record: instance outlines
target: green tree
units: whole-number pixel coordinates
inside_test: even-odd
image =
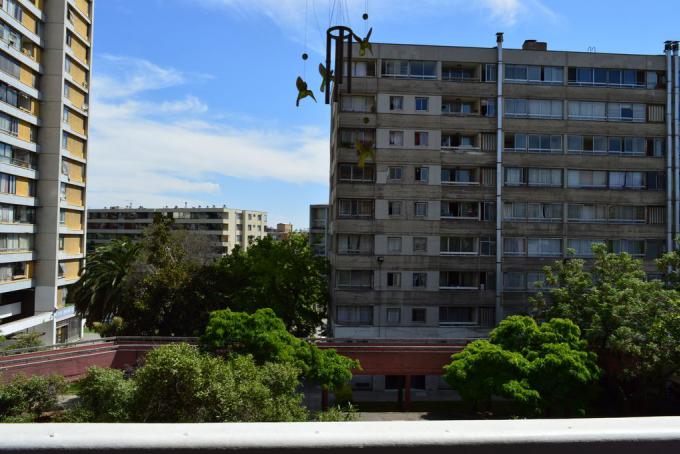
[[[203,348],[209,351],[251,355],[260,365],[269,362],[289,364],[300,370],[302,376],[308,380],[328,387],[332,389],[350,381],[352,377],[351,369],[359,368],[358,362],[338,354],[333,349],[320,349],[308,341],[297,338],[288,332],[282,320],[278,318],[272,309],[260,309],[251,314],[224,309],[212,313],[201,341]]]
[[[3,346],[1,350],[7,350],[26,349],[35,347],[39,347],[43,345],[42,338],[42,333],[34,331],[32,332],[20,333],[13,336],[9,341],[9,343]],[[7,341],[3,337],[0,342]]]
[[[297,370],[289,365],[267,363],[258,367],[250,356],[239,356],[225,360],[199,351],[185,343],[160,347],[148,353],[145,365],[134,374],[133,420],[141,422],[238,422],[267,421],[302,421],[307,419],[307,412],[301,404],[301,396],[298,392]]]
[[[29,378],[23,375],[17,375],[8,383],[0,385],[0,422],[32,422],[37,420],[42,413],[54,410],[57,405],[59,395],[66,391],[66,383],[63,377],[55,375],[45,376],[33,376]]]
[[[78,394],[81,400],[80,407],[82,422],[125,422],[130,420],[130,411],[133,401],[135,388],[133,381],[125,379],[122,371],[114,369],[95,367],[91,367],[84,378],[79,381]]]
[[[493,396],[509,399],[517,404],[517,414],[540,415],[568,415],[585,413],[593,386],[600,374],[595,353],[586,351],[586,342],[580,339],[580,329],[568,319],[553,319],[538,326],[530,316],[512,316],[502,321],[496,329],[492,331],[489,340],[479,340],[471,343],[461,352],[452,356],[452,363],[444,367],[444,379],[460,393],[461,397],[475,408],[481,403],[486,403],[489,407]]]
[[[584,260],[570,259],[556,262],[546,269],[546,282],[554,287],[547,294],[539,293],[533,301],[540,318],[564,317],[573,320],[580,328],[591,348],[598,354],[602,366],[605,370],[610,388],[617,389],[624,399],[636,399],[639,403],[655,394],[659,395],[668,379],[680,369],[680,294],[657,280],[647,280],[641,262],[624,253],[618,254],[608,252],[604,245],[593,246],[594,260],[591,266],[586,269]],[[664,267],[670,259],[667,255],[659,263]]]
[[[222,293],[228,303],[222,306],[238,311],[252,312],[261,308],[271,308],[284,322],[289,331],[299,337],[311,335],[321,324],[322,320],[326,315],[328,300],[327,267],[324,259],[314,256],[305,235],[294,234],[282,241],[276,241],[268,237],[259,240],[250,245],[247,249],[235,248],[229,256],[225,257],[217,264],[218,272],[230,286],[226,288],[222,287]]]
[[[130,271],[135,265],[139,258],[141,246],[128,240],[115,240],[98,248],[88,256],[87,266],[80,280],[70,288],[67,297],[67,304],[74,304],[78,314],[86,319],[89,327],[97,327],[99,331],[105,334],[115,330],[114,317],[119,316],[126,308],[129,302],[128,294],[130,289],[129,282]]]

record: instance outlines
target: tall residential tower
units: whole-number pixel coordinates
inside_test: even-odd
[[[28,330],[41,332],[45,343],[63,342],[80,336],[81,324],[71,308],[63,307],[68,286],[77,281],[83,268],[85,235],[86,175],[88,127],[88,108],[91,58],[93,0],[1,0],[0,5],[0,199],[0,333],[6,336]]]
[[[526,41],[521,49],[503,49],[503,35],[498,33],[495,47],[479,48],[415,45],[373,44],[373,54],[355,58],[350,69],[353,76],[351,93],[342,84],[332,111],[329,257],[332,265],[332,293],[331,326],[334,337],[393,338],[449,338],[482,336],[505,316],[526,311],[530,294],[545,285],[542,268],[574,250],[577,257],[592,258],[591,245],[604,242],[612,252],[626,252],[643,260],[650,277],[658,273],[654,261],[680,232],[678,44],[666,43],[665,56],[549,51],[545,43]],[[362,168],[357,165],[357,140],[375,147],[377,158]]]

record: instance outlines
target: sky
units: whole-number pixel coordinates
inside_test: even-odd
[[[307,99],[296,109],[295,79],[300,74],[318,94],[319,77],[316,68],[323,59],[324,31],[331,22],[349,24],[360,36],[371,26],[373,42],[383,42],[494,47],[496,31],[505,32],[505,47],[518,48],[526,38],[547,41],[549,49],[560,50],[635,53],[662,53],[664,40],[680,38],[677,16],[677,0],[654,1],[651,8],[632,1],[462,0],[96,0],[95,7],[93,81],[91,107],[88,182],[88,207],[127,205],[151,207],[213,205],[267,211],[270,225],[289,221],[297,228],[308,227],[308,205],[328,202],[330,106]],[[304,51],[310,55],[306,65],[301,56]],[[361,16],[366,10],[370,18],[365,23]]]

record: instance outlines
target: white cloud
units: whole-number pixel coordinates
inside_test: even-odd
[[[160,89],[182,84],[185,80],[184,76],[178,71],[173,69],[160,67],[146,60],[129,57],[106,55],[100,57],[99,63],[100,67],[93,77],[93,82],[98,89],[94,92],[98,98],[114,98],[127,97],[144,91]]]
[[[213,119],[205,102],[193,96],[156,102],[140,99],[143,92],[182,83],[184,79],[180,72],[135,59],[131,71],[122,77],[109,73],[95,80],[94,93],[100,93],[94,100],[91,113],[88,203],[92,206],[135,204],[153,205],[195,204],[205,203],[205,198],[220,191],[219,181],[222,176],[266,180],[271,179],[294,183],[316,182],[327,183],[328,161],[328,138],[325,132],[315,128],[284,130],[256,128],[237,128]],[[137,81],[135,86],[127,90],[118,89],[101,96],[106,87],[124,87],[127,80]],[[116,57],[117,61],[133,61],[128,59]]]

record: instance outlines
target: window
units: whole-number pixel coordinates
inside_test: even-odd
[[[617,171],[611,171],[609,174],[609,189],[641,189],[645,187],[645,181],[646,173],[642,172],[628,171],[629,172]]]
[[[607,188],[607,171],[579,170],[568,170],[568,176],[567,183],[568,187],[581,188]]]
[[[451,307],[439,306],[439,323],[443,325],[468,324],[475,324],[475,308],[469,307]]]
[[[3,193],[16,194],[16,176],[3,173],[0,173],[0,192]]]
[[[66,184],[62,182],[61,184],[60,182],[60,199],[62,200],[66,200],[67,196],[67,189]]]
[[[337,306],[337,322],[343,324],[372,325],[373,323],[373,306]]]
[[[427,132],[422,132],[416,131],[414,134],[414,145],[417,146],[428,146],[429,144],[429,133]]]
[[[567,242],[567,247],[574,250],[575,256],[580,257],[590,257],[594,256],[592,249],[593,245],[598,244],[604,244],[607,242],[605,240],[591,239],[569,239]]]
[[[0,131],[4,132],[11,135],[16,136],[18,135],[18,120],[4,113],[0,113]]]
[[[429,106],[429,98],[427,97],[416,97],[415,100],[415,107],[416,111],[428,111],[429,109],[428,104]]]
[[[529,238],[527,241],[527,248],[528,256],[559,256],[562,252],[562,239]]]
[[[440,242],[440,252],[444,255],[477,255],[477,239],[473,237],[441,237]]]
[[[428,213],[428,203],[426,202],[415,202],[414,205],[414,213],[415,217],[427,217]]]
[[[605,222],[607,213],[606,212],[606,205],[582,204],[568,204],[568,222]]]
[[[403,146],[404,142],[403,137],[403,131],[390,131],[389,134],[389,145],[398,146]]]
[[[351,72],[353,77],[375,77],[375,61],[353,61],[351,67]],[[347,63],[346,61],[343,67],[345,76],[347,74]]]
[[[621,253],[625,252],[633,256],[640,257],[645,255],[645,240],[637,240],[619,239],[612,241],[612,249],[614,253]]]
[[[401,288],[401,273],[397,272],[388,272],[387,275],[387,287],[390,288]]]
[[[524,272],[504,272],[503,275],[504,290],[526,290],[526,276]]]
[[[609,221],[615,223],[643,223],[646,221],[645,214],[645,206],[609,206]]]
[[[61,225],[65,225],[66,223],[66,213],[64,210],[60,210],[59,217],[59,222]]]
[[[360,167],[356,164],[343,163],[338,165],[339,172],[338,173],[338,177],[339,181],[368,182],[375,182],[375,166],[372,164],[365,164],[363,168]]]
[[[441,201],[441,217],[446,218],[456,218],[475,219],[479,219],[479,202],[455,202]]]
[[[562,186],[562,169],[533,168],[528,168],[528,185],[533,186],[545,186],[558,187]]]
[[[484,81],[487,82],[493,82],[497,81],[497,76],[498,72],[496,64],[485,64],[484,67]]]
[[[374,98],[369,96],[359,96],[343,95],[341,99],[341,110],[347,112],[372,112],[375,110],[374,103]]]
[[[389,323],[399,323],[401,318],[401,309],[399,308],[387,308],[386,311],[386,321]]]
[[[372,271],[366,270],[337,270],[337,287],[347,287],[368,288],[372,287],[373,279]]]
[[[413,275],[413,280],[412,284],[413,288],[426,288],[427,286],[427,273],[421,272],[414,272]]]
[[[360,217],[369,218],[373,216],[373,200],[351,199],[338,199],[339,209],[339,217]]]
[[[467,184],[479,184],[479,169],[475,168],[470,169],[460,168],[441,168],[441,182],[444,183]]]
[[[418,253],[427,252],[427,238],[425,237],[414,237],[413,240],[413,251],[414,253]]]
[[[0,54],[0,70],[6,73],[15,78],[19,79],[20,75],[20,64],[14,59],[4,54]]]
[[[66,274],[66,267],[65,263],[61,262],[59,262],[58,265],[58,276],[59,278],[63,278]]]
[[[492,256],[496,254],[496,244],[494,236],[482,236],[479,240],[479,248],[481,256]]]
[[[374,143],[374,130],[366,129],[340,129],[340,144],[342,147],[353,148],[355,147],[357,141],[364,143]]]
[[[403,109],[403,96],[390,96],[389,101],[390,102],[389,109],[391,111],[402,111]]]
[[[478,289],[478,272],[460,271],[442,271],[440,274],[440,281],[439,285],[441,289]]]
[[[388,252],[393,253],[400,253],[402,250],[402,238],[400,237],[388,237],[388,243],[387,241],[388,248]]]
[[[505,167],[505,184],[509,186],[514,186],[526,184],[526,178],[525,173],[523,168]]]
[[[409,78],[420,79],[436,79],[436,61],[420,61],[414,60],[410,61],[404,60],[382,60],[382,73],[383,77]]]
[[[559,203],[528,203],[528,219],[531,221],[544,221],[553,222],[562,220],[562,214],[563,206]]]
[[[415,181],[420,182],[427,183],[429,179],[429,167],[415,167]]]
[[[503,207],[503,216],[504,220],[527,220],[527,202],[504,202]]]
[[[572,101],[571,101],[568,101],[568,119],[585,120],[606,120],[606,107],[607,103],[603,102]]]
[[[60,236],[58,242],[59,240],[58,247],[60,251],[64,251],[65,247],[65,240],[63,236]]]
[[[401,216],[402,212],[401,207],[402,206],[400,201],[388,201],[388,215],[391,216]]]
[[[373,246],[372,236],[368,235],[352,234],[338,234],[338,254],[371,254]]]
[[[578,85],[588,85],[622,87],[637,88],[642,88],[646,86],[646,76],[649,72],[628,69],[624,70],[618,69],[578,67],[570,67],[568,71],[568,80],[569,84]],[[648,76],[647,79],[655,83],[656,79]]]
[[[506,117],[550,118],[561,119],[563,114],[562,111],[562,100],[514,99],[506,99],[505,103]]]
[[[388,179],[394,181],[400,180],[402,179],[403,169],[402,167],[389,167],[388,170]]]
[[[418,322],[422,323],[426,322],[426,309],[422,308],[413,308],[412,310],[411,317],[411,321],[414,322]]]
[[[526,254],[526,242],[524,238],[503,238],[503,251],[504,255],[515,256],[520,256]]]
[[[513,82],[550,83],[563,83],[564,79],[564,71],[562,67],[557,67],[547,66],[543,67],[539,66],[513,65],[507,64],[505,66],[505,80]]]
[[[645,104],[620,103],[607,103],[607,119],[610,121],[627,121],[644,122],[646,117],[645,114]]]

